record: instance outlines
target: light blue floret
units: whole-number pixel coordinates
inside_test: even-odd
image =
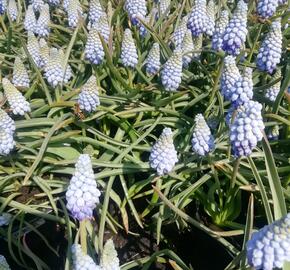
[[[282,42],[281,23],[280,19],[276,19],[278,20],[273,21],[270,30],[263,41],[258,53],[257,58],[257,67],[261,70],[269,72],[271,74],[275,70],[277,66],[280,62],[282,50]]]
[[[246,36],[248,31],[247,28],[247,15],[248,7],[246,3],[242,0],[239,0],[239,1],[233,15],[226,28],[223,37],[223,47],[222,45],[223,50],[229,54],[234,55],[238,55],[246,40]]]
[[[197,155],[204,156],[208,154],[209,152],[213,151],[215,147],[214,140],[209,127],[206,122],[204,118],[201,114],[197,114],[194,121],[195,121],[195,125],[192,138],[192,149]]]
[[[256,270],[270,270],[283,267],[284,262],[290,261],[290,212],[286,216],[279,220],[274,222],[269,225],[265,226],[257,232],[253,232],[251,239],[247,243],[246,250],[247,248],[247,256],[249,264]]]
[[[260,103],[253,101],[249,101],[238,108],[233,122],[230,126],[230,139],[234,156],[238,157],[245,156],[249,156],[257,145],[258,142],[262,140],[264,127],[262,116],[261,114],[262,106]]]
[[[191,30],[193,36],[198,36],[203,33],[205,33],[207,29],[207,25],[208,19],[206,9],[206,0],[196,0],[195,4],[193,7],[187,23],[187,27]]]
[[[172,170],[177,162],[178,162],[177,153],[174,146],[173,141],[173,136],[172,132],[170,128],[164,128],[163,132],[162,133],[159,138],[153,146],[150,153],[149,161],[150,167],[156,170],[158,175],[163,175],[167,174],[172,171]]]
[[[162,84],[165,90],[168,91],[176,91],[178,88],[182,80],[182,49],[180,48],[176,48],[172,55],[167,61],[164,65],[161,72],[161,78]]]

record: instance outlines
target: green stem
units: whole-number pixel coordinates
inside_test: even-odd
[[[82,220],[80,223],[80,238],[82,250],[84,254],[87,254],[87,239],[86,224],[86,220]]]
[[[213,87],[209,101],[209,105],[210,104],[213,102],[216,92],[218,89],[218,87],[219,83],[223,68],[223,58],[221,58],[219,62],[219,67],[217,75],[215,79],[214,85]],[[206,112],[206,118],[208,115],[209,111]]]
[[[232,176],[231,181],[230,187],[232,190],[235,186],[236,182],[236,178],[238,171],[241,159],[241,157],[237,158],[239,159],[236,159],[234,167]]]

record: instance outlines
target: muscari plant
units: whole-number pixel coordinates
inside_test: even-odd
[[[286,25],[289,17],[285,1],[261,0],[256,3],[241,0],[228,2],[198,0],[194,1],[161,0],[157,1],[130,0],[122,1],[34,0],[29,2],[0,0],[0,57],[1,67],[0,102],[0,237],[6,241],[10,256],[0,256],[0,269],[9,269],[9,262],[27,269],[50,269],[49,263],[29,249],[24,236],[31,228],[44,242],[47,248],[58,254],[35,224],[41,220],[54,222],[63,228],[67,243],[66,259],[60,269],[147,269],[156,261],[166,264],[169,260],[178,269],[191,269],[177,250],[164,249],[145,257],[125,261],[119,256],[114,240],[120,232],[131,233],[134,224],[144,231],[153,230],[157,244],[167,245],[164,227],[174,223],[181,232],[196,227],[220,243],[233,259],[225,269],[288,269],[290,237],[289,224],[289,146],[290,128],[288,87],[290,81],[289,48],[290,32]],[[106,241],[105,234],[116,234],[114,238]],[[261,222],[254,222],[258,216],[265,226],[261,229]],[[117,211],[110,213],[111,205],[116,206]]]

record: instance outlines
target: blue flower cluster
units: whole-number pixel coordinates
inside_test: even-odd
[[[265,19],[269,18],[274,15],[278,6],[279,5],[278,0],[259,0],[257,4],[257,11],[258,15]]]
[[[155,74],[159,71],[161,65],[160,60],[160,48],[159,43],[154,43],[151,49],[148,54],[146,61],[146,73],[150,76],[154,75]]]
[[[124,66],[133,68],[137,65],[138,61],[138,56],[137,51],[131,31],[129,28],[127,28],[124,33],[124,38],[122,43],[121,54],[121,61]]]
[[[89,155],[85,154],[81,154],[75,166],[75,171],[73,176],[68,187],[66,194],[67,206],[66,204],[67,209],[71,212],[72,216],[80,221],[92,218],[93,212],[96,206],[99,202],[99,198],[101,194],[97,186],[92,166],[91,160]]]
[[[198,36],[201,34],[206,32],[207,28],[208,17],[207,16],[207,11],[206,0],[196,0],[189,17],[188,19],[187,26],[191,31],[193,36]]]
[[[221,92],[223,96],[224,96],[226,100],[231,100],[232,92],[232,88],[233,90],[234,86],[241,76],[238,68],[236,64],[236,60],[234,56],[229,55],[225,57],[223,70],[221,78]]]
[[[225,29],[223,37],[223,44],[222,46],[223,50],[229,54],[234,55],[238,55],[240,52],[240,50],[244,45],[246,39],[247,31],[248,33],[247,26],[247,15],[248,7],[246,3],[242,0],[239,0],[239,1],[232,17]]]
[[[211,133],[210,129],[205,120],[202,114],[197,114],[194,121],[195,121],[195,125],[192,138],[192,150],[197,154],[201,156],[205,156],[206,155],[210,152],[214,150],[215,147],[214,138]]]
[[[85,57],[91,62],[89,63],[95,64],[97,65],[102,63],[105,55],[103,47],[101,40],[99,36],[99,32],[94,28],[91,28],[89,31],[87,42],[85,46]]]
[[[170,128],[164,128],[163,132],[162,133],[159,138],[153,146],[150,153],[149,161],[150,167],[156,170],[158,175],[164,175],[170,173],[178,161],[177,154],[173,142],[173,137],[172,132]]]
[[[80,109],[84,110],[88,112],[96,111],[97,106],[101,105],[100,104],[99,96],[98,92],[98,88],[96,78],[93,74],[89,79],[84,85],[81,89],[81,91],[79,95],[78,101],[80,108]]]
[[[253,101],[248,101],[248,102],[238,107],[236,115],[233,122],[230,126],[230,139],[232,147],[233,152],[236,157],[249,156],[257,145],[258,142],[262,140],[263,135],[264,125],[261,113],[262,107],[260,103]]]
[[[275,69],[280,62],[282,50],[282,38],[281,25],[281,21],[280,19],[276,19],[276,20],[272,22],[270,31],[268,33],[263,41],[258,53],[257,58],[257,67],[261,70],[266,71],[272,74]]]
[[[162,84],[163,86],[166,91],[176,91],[178,88],[181,82],[182,76],[182,49],[180,48],[176,48],[172,55],[167,61],[164,65],[161,72],[161,78]]]
[[[265,226],[257,232],[254,232],[251,238],[247,243],[246,250],[247,248],[247,256],[249,264],[256,270],[270,270],[283,267],[284,262],[290,261],[290,232],[290,212],[286,216],[279,220],[272,223],[272,224]]]

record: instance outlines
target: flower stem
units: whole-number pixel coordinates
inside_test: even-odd
[[[84,254],[87,254],[87,241],[86,224],[86,220],[82,220],[80,223],[80,238],[82,250]]]

